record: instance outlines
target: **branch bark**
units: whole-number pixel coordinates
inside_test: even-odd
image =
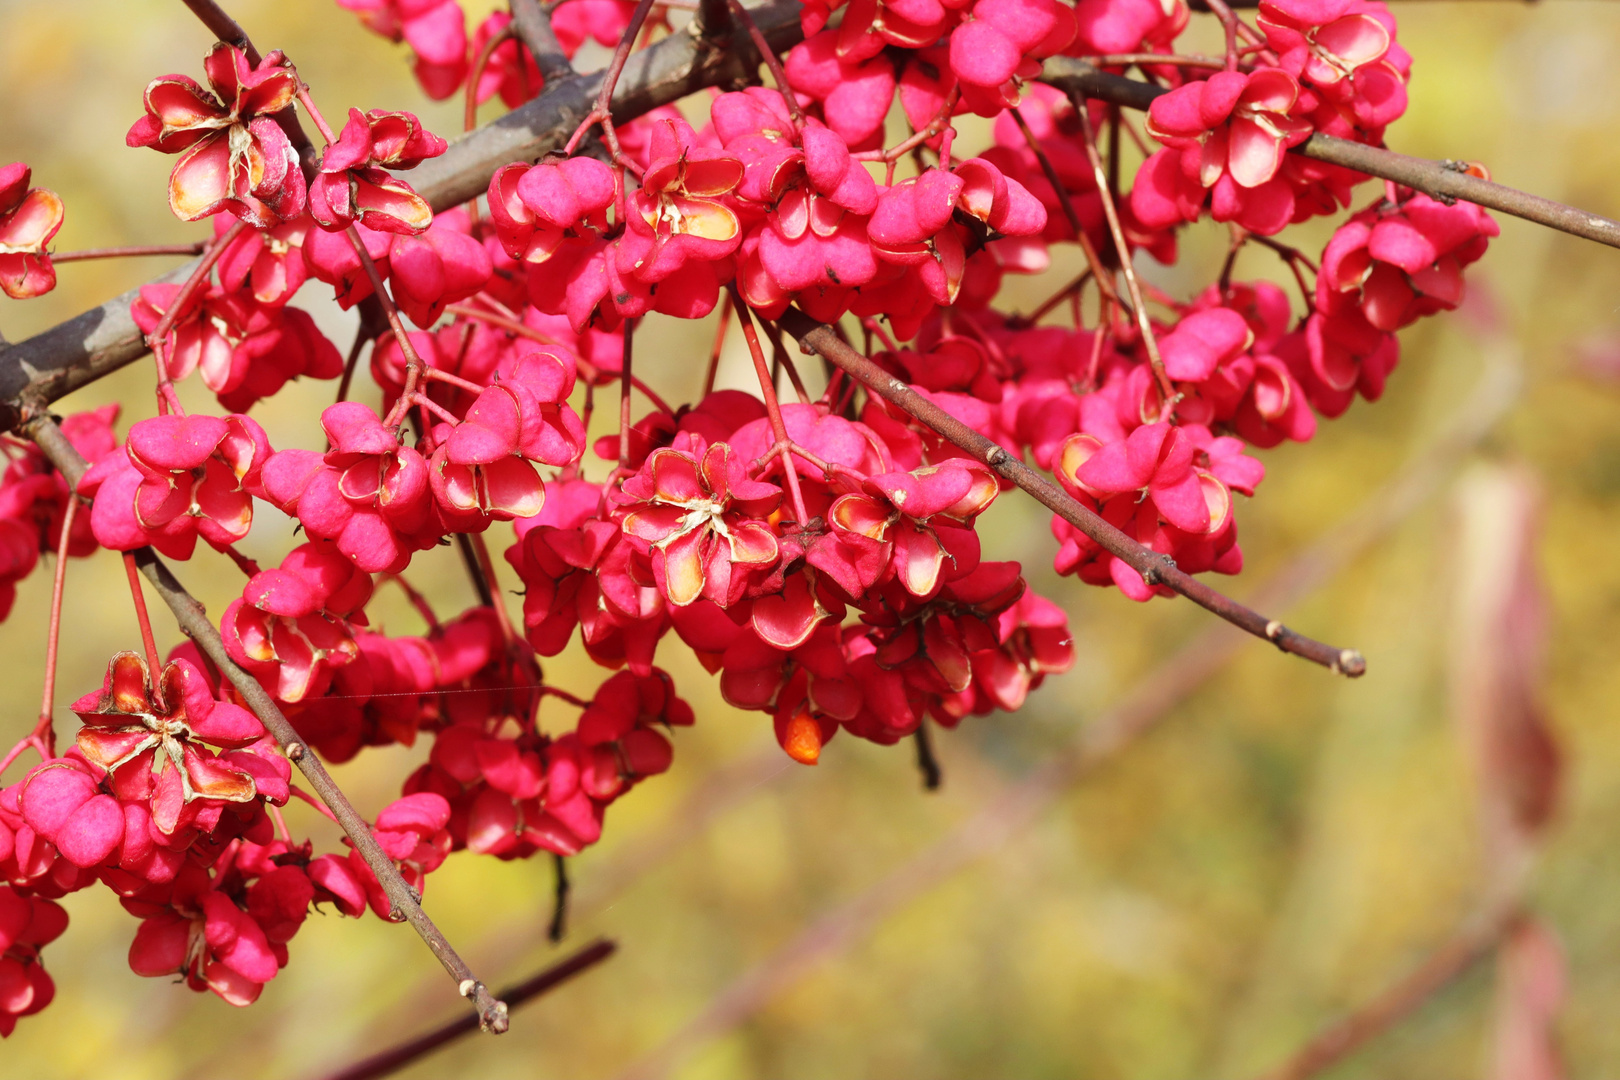
[[[1470,175],[1446,162],[1434,162],[1317,133],[1290,152],[1396,182],[1442,200],[1461,199],[1613,247],[1620,247],[1620,222]],[[1103,72],[1084,60],[1056,56],[1046,61],[1042,80],[1070,94],[1143,110],[1167,90],[1149,83]]]
[[[1140,573],[1149,584],[1163,584],[1238,627],[1277,646],[1281,650],[1307,659],[1352,678],[1365,673],[1365,660],[1357,650],[1336,648],[1305,636],[1234,601],[1176,567],[1172,560],[1137,543],[1001,446],[972,429],[841,341],[831,329],[790,307],[780,321],[807,351],[823,356],[873,392],[883,397],[1008,479]]]
[[[129,312],[140,291],[132,290],[53,328],[0,351],[0,428],[13,429],[24,419],[27,405],[41,407],[134,361],[148,350]],[[497,168],[515,160],[536,160],[561,146],[590,111],[604,76],[601,72],[560,78],[532,101],[453,142],[443,156],[423,163],[409,175],[414,188],[439,212],[481,195]],[[733,28],[728,26],[704,36],[684,29],[629,57],[614,89],[613,112],[615,121],[628,120],[701,89],[747,79],[752,48],[732,48]],[[753,10],[754,19],[773,48],[780,51],[802,40],[798,0],[775,0]],[[193,260],[155,280],[184,281],[197,266]],[[203,0],[187,0],[207,8]]]
[[[306,746],[275,701],[254,677],[235,663],[201,604],[186,591],[151,547],[133,552],[137,566],[172,611],[181,629],[225,675],[330,810],[379,881],[397,917],[409,922],[458,985],[458,992],[474,1002],[479,1026],[496,1034],[508,1028],[508,1006],[490,994],[420,906],[421,901],[374,838],[367,822],[360,816],[312,750]],[[54,421],[43,415],[31,419],[24,429],[74,488],[88,466]]]
[[[509,0],[513,23],[523,44],[533,57],[546,85],[576,74],[554,30],[549,13],[541,7],[539,0]]]

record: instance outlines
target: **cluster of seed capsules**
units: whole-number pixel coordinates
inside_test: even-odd
[[[223,412],[185,415],[171,394],[119,439],[114,407],[66,418],[62,429],[91,464],[76,493],[94,501],[63,540],[70,488],[33,446],[12,446],[0,493],[0,607],[46,552],[154,549],[183,561],[203,542],[233,554],[264,502],[298,519],[306,541],[250,580],[219,620],[226,649],[273,693],[309,748],[335,763],[375,746],[433,740],[428,758],[375,820],[373,834],[415,888],[453,852],[572,855],[599,839],[608,805],[673,760],[673,738],[694,716],[654,657],[669,634],[695,653],[736,707],[767,713],[787,755],[812,765],[839,731],[885,744],[972,715],[1010,709],[1075,658],[1064,611],[1030,589],[1017,563],[983,559],[976,522],[1007,485],[947,439],[837,372],[819,397],[718,390],[673,408],[661,400],[591,448],[586,435],[594,392],[620,382],[635,322],[652,315],[701,319],[731,297],[767,328],[790,307],[877,338],[874,361],[970,427],[1043,468],[1109,523],[1191,572],[1240,570],[1235,495],[1253,496],[1265,470],[1252,451],[1313,437],[1317,420],[1379,395],[1398,358],[1397,329],[1462,300],[1462,273],[1497,232],[1486,213],[1388,185],[1338,229],[1317,264],[1279,244],[1302,289],[1302,311],[1273,283],[1220,280],[1186,302],[1156,293],[1150,335],[1110,288],[1093,324],[1025,318],[997,308],[1003,275],[1045,271],[1054,245],[1081,242],[1117,270],[1116,240],[1172,263],[1179,229],[1208,215],[1243,240],[1348,208],[1363,176],[1286,153],[1315,131],[1377,145],[1404,108],[1410,61],[1376,0],[1264,0],[1247,43],[1224,63],[1189,63],[1173,51],[1190,15],[1182,0],[811,1],[782,67],[788,86],[720,93],[687,114],[666,106],[617,128],[618,159],[563,154],[498,169],[483,200],[438,214],[399,174],[447,149],[410,112],[350,110],[310,180],[274,119],[303,89],[288,59],[219,45],[204,60],[208,86],[177,74],[152,81],[128,144],[177,155],[168,197],[179,218],[213,218],[219,261],[198,287],[148,285],[133,310],[169,381],[199,374]],[[66,924],[55,898],[100,881],[139,919],[129,963],[246,1005],[287,961],[287,945],[313,903],[388,917],[389,903],[363,859],[293,842],[278,809],[297,793],[286,758],[202,655],[185,645],[157,672],[136,652],[113,658],[103,687],[76,702],[79,736],[0,793],[0,1034],[51,999],[39,952]],[[544,89],[535,64],[496,13],[470,36],[455,0],[338,0],[378,32],[410,45],[424,90],[520,103]],[[452,536],[476,542],[498,521],[516,530],[504,557],[523,588],[521,622],[483,604],[411,638],[373,632],[365,614],[376,587]],[[340,401],[322,412],[325,448],[277,448],[249,410],[294,379],[337,379],[343,357],[291,299],[313,281],[346,308],[386,298],[416,330],[381,332],[369,357],[379,402]],[[1048,56],[1124,56],[1164,92],[1147,113],[1145,160],[1132,178],[1103,179],[1087,131],[1137,131],[1107,106],[1076,104],[1037,79]],[[19,164],[0,171],[0,287],[34,296],[55,284],[47,248],[63,205]],[[1056,517],[1056,569],[1139,600],[1168,593]],[[627,33],[633,5],[615,0],[563,0],[551,17],[566,52]],[[609,675],[589,701],[545,685],[537,657],[557,656],[576,636]],[[993,143],[965,159],[950,120],[964,112],[993,119]],[[571,731],[543,731],[536,716],[549,695],[580,709]],[[886,120],[897,95],[911,132],[886,151]]]

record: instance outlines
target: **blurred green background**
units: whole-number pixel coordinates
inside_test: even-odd
[[[1363,649],[1370,674],[1352,683],[1253,643],[1137,746],[1073,788],[985,858],[922,888],[776,984],[731,990],[741,1018],[679,1059],[679,1077],[1240,1077],[1270,1066],[1310,1032],[1407,971],[1473,907],[1483,885],[1474,780],[1446,704],[1456,526],[1448,479],[1434,498],[1302,604],[1274,614],[1317,637]],[[677,736],[677,767],[613,807],[602,843],[571,863],[576,888],[570,945],[606,933],[622,945],[611,962],[516,1015],[508,1036],[470,1039],[406,1076],[613,1077],[658,1047],[818,918],[872,888],[1040,765],[1210,618],[1183,601],[1141,605],[1052,576],[1046,514],[1009,495],[984,530],[987,557],[1021,559],[1034,585],[1070,610],[1079,661],[1015,715],[976,719],[936,738],[945,787],[924,795],[910,750],[837,739],[813,771],[776,752],[765,720],[724,706],[710,677],[676,646],[660,654],[700,721]],[[1530,895],[1565,943],[1571,992],[1557,1027],[1573,1076],[1620,1074],[1620,667],[1613,658],[1620,638],[1620,391],[1576,372],[1571,343],[1617,329],[1620,253],[1503,217],[1501,235],[1469,280],[1500,307],[1501,339],[1489,346],[1450,315],[1411,328],[1384,402],[1356,405],[1310,444],[1269,451],[1260,497],[1238,508],[1248,569],[1228,586],[1240,597],[1353,514],[1458,411],[1493,350],[1522,357],[1526,388],[1476,456],[1529,465],[1544,487],[1541,565],[1551,598],[1547,705],[1568,760],[1564,798]],[[314,1077],[458,1011],[452,987],[406,928],[313,914],[292,945],[292,962],[247,1011],[129,971],[124,956],[136,923],[99,887],[67,898],[71,930],[45,952],[58,999],[0,1046],[0,1072],[15,1077]],[[1620,217],[1619,4],[1549,0],[1543,3],[1398,3],[1401,40],[1416,58],[1409,113],[1388,135],[1400,152],[1485,161],[1498,181]],[[206,227],[174,221],[162,196],[171,159],[122,144],[147,79],[170,70],[196,74],[209,37],[178,3],[152,0],[5,1],[0,18],[0,161],[25,160],[68,204],[57,249],[201,239]],[[415,109],[440,133],[460,130],[460,103],[425,103],[397,49],[327,0],[242,0],[229,6],[261,47],[287,50],[329,116],[350,105]],[[552,867],[459,854],[431,879],[425,905],[488,983],[504,985],[562,955],[544,942]],[[1489,1055],[1493,976],[1483,964],[1333,1075],[1389,1078],[1484,1076]],[[108,655],[138,642],[117,559],[101,555],[70,565],[57,708],[64,735],[75,725],[62,704],[99,684]],[[22,736],[36,713],[50,577],[42,561],[3,628],[2,742]],[[15,341],[143,281],[174,259],[63,265],[55,293],[27,304],[0,300],[0,332]],[[665,324],[639,338],[638,373],[675,400],[696,391],[713,326]],[[315,446],[332,384],[300,383],[256,411],[277,446]],[[335,771],[363,814],[376,813],[424,751],[374,750]],[[122,400],[124,426],[153,412],[146,361],[60,403],[64,412]],[[1148,275],[1180,297],[1211,281],[1224,251],[1223,229],[1193,229],[1180,266]],[[446,617],[474,601],[458,561],[443,551],[419,558],[407,574]],[[241,585],[236,569],[204,548],[181,576],[216,614]],[[587,695],[603,674],[575,649],[547,665],[548,680]],[[287,522],[263,507],[248,551],[274,562],[294,541]],[[1075,271],[1064,255],[1042,280],[1011,279],[1008,307],[1029,309]],[[372,618],[394,634],[422,629],[395,589],[382,588]],[[311,288],[299,300],[344,349],[353,324]],[[337,838],[315,814],[296,804],[287,817],[330,849]],[[1237,273],[1282,279],[1281,264],[1254,250]],[[721,382],[748,385],[734,333]],[[1293,241],[1314,253],[1329,231],[1318,222]],[[187,406],[213,403],[191,379]],[[179,635],[155,617],[164,649]]]

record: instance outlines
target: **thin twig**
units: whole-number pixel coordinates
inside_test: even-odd
[[[407,600],[423,619],[430,634],[437,633],[440,629],[440,623],[428,600],[399,573],[385,573],[379,576],[381,581],[392,581],[405,593]]]
[[[922,776],[924,789],[931,792],[938,790],[942,783],[942,771],[934,752],[927,719],[924,718],[913,735],[918,767]]]
[[[1094,56],[1086,58],[1096,67],[1148,66],[1155,65],[1219,70],[1225,67],[1226,61],[1221,58],[1203,56],[1147,53],[1128,53]]]
[[[143,592],[139,583],[139,573],[134,553],[124,552],[122,557],[143,646],[154,701],[160,711],[164,708],[163,691],[161,676],[162,661],[156,645]]]
[[[153,353],[158,373],[158,396],[160,411],[183,413],[175,392],[166,353],[167,339],[179,317],[196,293],[209,282],[211,271],[229,245],[248,228],[246,223],[239,221],[225,232],[211,241],[185,281],[169,303],[151,334],[146,335],[146,343]]]
[[[565,857],[560,854],[553,853],[554,885],[553,913],[548,928],[547,936],[549,941],[556,943],[562,940],[566,932],[571,887]]]
[[[524,639],[514,626],[505,605],[492,559],[482,533],[467,534],[482,580],[486,583],[480,595],[487,591],[500,630],[509,649],[516,648]]]
[[[406,362],[406,374],[400,397],[383,422],[397,431],[412,404],[426,365],[414,348],[397,307],[376,265],[359,234],[356,226],[352,225],[346,230],[346,235],[362,266],[373,289],[373,295],[380,305]]]
[[[708,365],[706,371],[702,392],[699,401],[706,399],[713,391],[723,348],[726,331],[731,318],[731,295],[729,291],[722,293],[719,319]]]
[[[446,1044],[476,1029],[476,1018],[463,1016],[389,1049],[363,1059],[327,1076],[322,1080],[371,1080],[393,1073]],[[523,981],[505,989],[500,996],[513,1009],[539,996],[604,961],[615,953],[618,944],[608,939],[600,939],[560,962]]]
[[[778,371],[785,372],[801,403],[808,404],[813,401],[792,358],[784,347],[780,327],[765,319],[760,317],[759,324],[771,341],[773,346],[772,365],[772,379],[774,385]]]
[[[97,259],[125,257],[178,255],[199,255],[206,250],[209,241],[198,241],[190,244],[145,245],[84,249],[50,254],[51,261],[56,264]]]
[[[1084,149],[1090,163],[1123,274],[1134,306],[1138,325],[1151,367],[1163,398],[1166,414],[1172,409],[1176,400],[1176,392],[1167,375],[1144,301],[1131,254],[1109,186],[1107,174],[1100,157],[1085,100],[1079,99],[1073,101],[1081,124]]]
[[[366,344],[375,341],[387,323],[380,301],[374,296],[368,296],[357,305],[360,318],[356,330],[356,335],[345,363],[336,398],[336,402],[343,402],[347,399],[357,367],[360,354]]]
[[[611,109],[612,96],[640,31],[653,5],[654,0],[639,0],[606,70],[592,110],[578,126],[565,147],[564,152],[571,154],[592,125],[600,124],[603,138],[615,163],[633,169],[639,177],[639,172],[623,153],[617,135]]]
[[[703,835],[711,824],[740,806],[764,794],[773,785],[805,775],[803,770],[786,757],[773,737],[768,737],[723,763],[694,786],[670,811],[641,831],[621,836],[617,844],[592,863],[589,874],[570,884],[569,906],[572,912],[589,914],[602,912],[655,867],[663,865],[676,852]],[[545,930],[526,914],[494,926],[479,940],[478,951],[493,957],[510,955],[514,949],[538,943]],[[582,706],[588,703],[547,686],[542,693]],[[423,980],[416,992],[418,998],[431,992],[432,986]]]
[[[496,49],[506,42],[515,38],[515,30],[513,24],[509,24],[492,35],[476,55],[467,75],[464,87],[463,125],[465,133],[477,128],[478,94],[479,85]],[[476,213],[476,200],[470,205]]]
[[[737,0],[728,0],[730,11],[734,19],[742,23],[761,60],[770,72],[777,89],[783,98],[790,116],[795,124],[802,126],[804,117],[795,94],[786,77],[780,58],[767,41],[747,9]]]
[[[1149,585],[1163,584],[1244,630],[1274,643],[1280,650],[1305,658],[1353,678],[1365,672],[1365,660],[1357,650],[1339,648],[1308,638],[1220,593],[1179,568],[1167,556],[1142,546],[989,438],[978,433],[838,339],[830,329],[791,307],[782,317],[781,323],[807,350],[822,355],[874,392],[1001,474],[1098,543],[1103,548],[1138,572]]]
[[[1424,160],[1316,132],[1289,152],[1398,183],[1441,200],[1461,199],[1613,247],[1620,247],[1620,222],[1471,175],[1460,162]],[[1045,61],[1043,80],[1069,93],[1143,110],[1169,89],[1100,71],[1085,61],[1056,56]]]
[[[1088,269],[1083,271],[1074,279],[1043,302],[1030,315],[1017,317],[1021,323],[1032,326],[1075,293],[1079,292],[1093,276],[1093,272]]]
[[[801,524],[808,524],[809,518],[799,482],[788,435],[769,369],[765,361],[751,315],[751,310],[742,297],[735,282],[729,285],[735,311],[753,362],[775,441],[780,450],[785,485],[789,493],[795,520]]]
[[[618,465],[621,470],[628,470],[630,450],[630,435],[632,428],[631,394],[633,374],[633,337],[636,319],[628,318],[623,322],[620,390],[619,431],[619,448]]]
[[[1118,295],[1112,274],[1105,266],[1084,228],[1061,179],[1017,107],[1009,111],[1049,183],[1094,276],[1099,289],[1108,300],[1120,308],[1124,306]]]
[[[420,898],[400,875],[396,866],[378,844],[369,827],[325,769],[314,751],[305,745],[276,702],[253,675],[241,668],[226,650],[222,639],[201,605],[179,583],[159,556],[149,547],[129,553],[130,559],[172,610],[181,629],[224,674],[330,810],[377,879],[390,902],[392,915],[410,923],[457,983],[460,994],[473,1000],[481,1026],[497,1034],[508,1028],[507,1006],[489,993],[420,906]],[[40,415],[27,423],[26,431],[67,480],[72,489],[89,466],[50,416]],[[159,669],[153,668],[154,687],[160,684]]]

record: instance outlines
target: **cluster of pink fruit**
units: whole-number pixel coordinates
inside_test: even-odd
[[[1065,612],[1029,588],[1017,563],[982,559],[977,523],[1006,483],[954,443],[837,371],[817,398],[786,362],[798,398],[784,404],[756,339],[792,306],[822,323],[851,319],[880,366],[977,432],[1052,472],[1074,499],[1187,571],[1239,571],[1235,494],[1253,495],[1265,469],[1249,450],[1312,438],[1317,420],[1379,395],[1398,357],[1395,330],[1462,299],[1462,272],[1497,231],[1485,212],[1390,186],[1338,230],[1317,265],[1269,237],[1290,224],[1347,208],[1362,175],[1286,153],[1315,131],[1373,144],[1403,111],[1409,60],[1378,0],[1268,0],[1223,63],[1173,52],[1190,14],[1182,0],[811,0],[779,86],[715,95],[700,128],[668,105],[618,127],[609,163],[577,153],[503,166],[480,201],[440,213],[397,174],[447,150],[411,113],[351,110],[340,133],[325,126],[288,59],[217,45],[204,62],[209,87],[177,74],[152,81],[128,143],[177,155],[168,200],[182,220],[215,219],[212,257],[191,283],[147,286],[133,312],[159,360],[159,414],[114,435],[114,409],[67,418],[63,429],[92,466],[73,492],[33,446],[16,449],[0,487],[0,604],[47,550],[83,557],[100,547],[192,558],[198,539],[237,558],[250,580],[219,621],[226,650],[276,697],[308,746],[330,761],[430,734],[432,752],[372,831],[415,888],[453,851],[570,856],[598,839],[610,803],[672,762],[671,732],[694,718],[653,656],[670,631],[714,673],[731,704],[769,714],[784,751],[811,764],[839,731],[883,743],[1023,702],[1032,688],[1074,662]],[[162,662],[149,651],[115,656],[103,687],[73,705],[84,725],[66,754],[35,735],[43,759],[0,795],[0,1034],[52,995],[38,952],[66,923],[52,899],[100,880],[139,918],[130,965],[246,1005],[276,973],[311,903],[388,916],[389,903],[367,863],[293,842],[278,809],[299,792],[281,748],[191,645]],[[520,103],[543,89],[537,66],[497,13],[470,38],[456,0],[339,0],[378,32],[411,45],[424,89]],[[343,358],[291,299],[312,279],[388,316],[370,354],[379,407],[341,400],[322,413],[327,447],[278,449],[247,411],[294,379],[338,378]],[[760,378],[759,393],[708,389],[689,403],[630,412],[632,333],[646,316],[702,317],[740,318]],[[1159,314],[1134,311],[1113,283],[1137,249],[1171,263],[1179,228],[1208,216],[1280,252],[1301,284],[1302,311],[1273,283],[1220,280],[1186,302],[1145,287]],[[365,614],[376,584],[456,536],[494,599],[412,638],[372,633]],[[13,297],[48,291],[62,203],[18,165],[0,171],[0,285]],[[1139,70],[1163,90],[1146,117],[1153,149],[1122,192],[1118,133],[1138,134],[1116,108],[1071,100],[1038,80],[1044,59],[1061,54]],[[1091,260],[1100,316],[1082,324],[1077,282],[1031,319],[996,309],[1003,275],[1046,270],[1053,245],[1076,243]],[[1167,591],[1057,517],[1057,569],[1141,600]],[[565,52],[641,33],[622,0],[561,0],[551,18]],[[262,501],[296,518],[308,539],[267,570],[235,553]],[[576,634],[610,675],[588,702],[546,685],[537,658],[557,655]],[[593,391],[621,383],[624,428],[593,448],[612,468],[585,476]],[[505,557],[524,587],[521,623],[507,617],[482,534],[509,521],[516,535]],[[308,176],[282,122],[299,102],[329,143]],[[171,384],[197,371],[226,414],[184,414]],[[963,159],[952,117],[994,117],[993,144]],[[548,695],[581,708],[572,731],[544,732],[536,713]],[[890,145],[885,121],[897,94],[911,131]],[[1113,133],[1108,169],[1099,161],[1095,130]],[[73,499],[94,500],[62,537]],[[1045,318],[1070,299],[1072,324]]]

